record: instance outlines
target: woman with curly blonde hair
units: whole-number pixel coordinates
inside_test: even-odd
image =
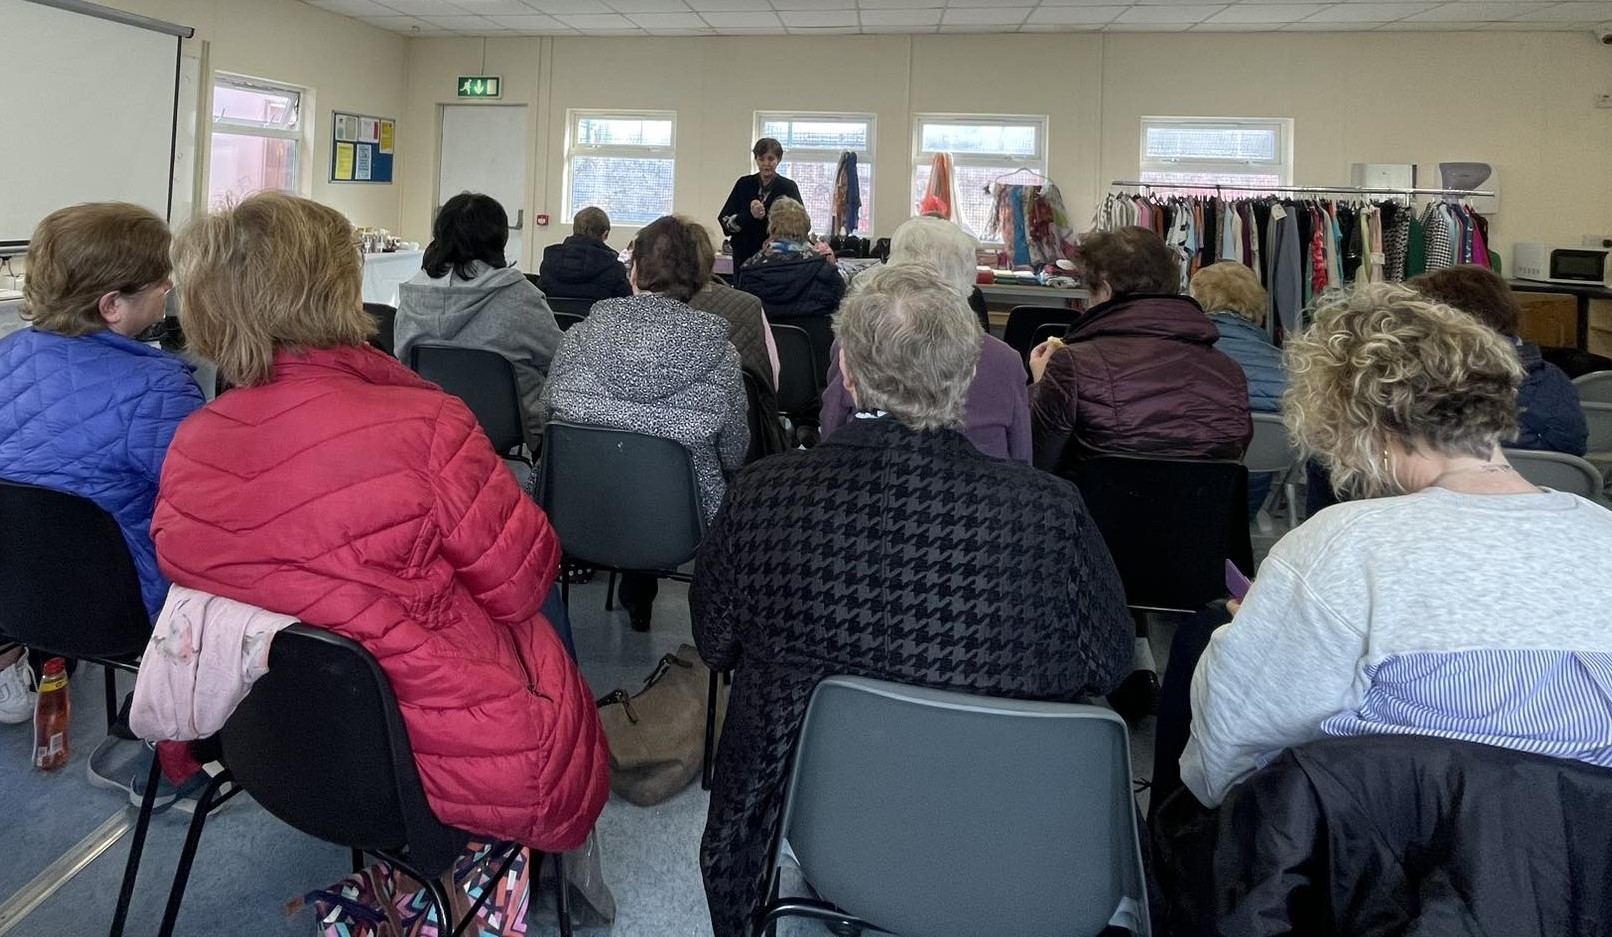
[[[1536,488],[1518,475],[1501,453],[1500,441],[1515,435],[1522,368],[1509,342],[1468,315],[1401,286],[1382,284],[1322,299],[1311,329],[1290,340],[1284,415],[1298,445],[1324,463],[1338,483],[1363,497],[1319,514],[1275,545],[1233,622],[1215,632],[1197,665],[1191,687],[1191,737],[1180,760],[1182,780],[1205,805],[1217,805],[1234,784],[1285,749],[1325,736],[1407,733],[1470,741],[1612,766],[1612,634],[1605,626],[1612,614],[1612,512],[1575,495]]]

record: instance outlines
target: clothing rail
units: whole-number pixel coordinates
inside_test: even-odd
[[[1163,182],[1112,181],[1110,187],[1127,187],[1169,189],[1185,189],[1242,192],[1320,193],[1331,194],[1373,194],[1436,195],[1470,197],[1495,197],[1493,191],[1443,188],[1340,186],[1336,187],[1251,185],[1245,186],[1210,184],[1187,184]]]

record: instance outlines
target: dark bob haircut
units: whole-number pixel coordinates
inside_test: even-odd
[[[424,254],[422,268],[433,278],[443,277],[451,270],[459,279],[467,280],[475,278],[474,263],[480,261],[494,268],[503,268],[506,264],[504,252],[508,239],[508,217],[503,207],[492,197],[477,193],[464,192],[452,197],[442,206],[433,224],[432,239]]]

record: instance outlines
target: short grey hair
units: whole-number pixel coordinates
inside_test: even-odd
[[[937,269],[944,280],[959,289],[967,297],[977,280],[977,241],[954,223],[938,218],[921,216],[908,220],[896,229],[891,239],[889,263],[925,263]]]
[[[885,411],[915,430],[962,428],[966,401],[981,352],[981,332],[962,292],[945,280],[939,270],[929,264],[909,263],[877,267],[858,277],[834,318],[834,330],[844,357],[844,367],[855,386],[860,406]]]

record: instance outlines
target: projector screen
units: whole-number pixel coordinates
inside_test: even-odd
[[[192,30],[73,0],[0,0],[0,32],[6,39],[0,58],[0,88],[6,89],[7,105],[0,113],[0,251],[25,244],[39,220],[56,209],[81,202],[111,200],[134,202],[169,219],[173,170],[175,119],[180,40]]]

